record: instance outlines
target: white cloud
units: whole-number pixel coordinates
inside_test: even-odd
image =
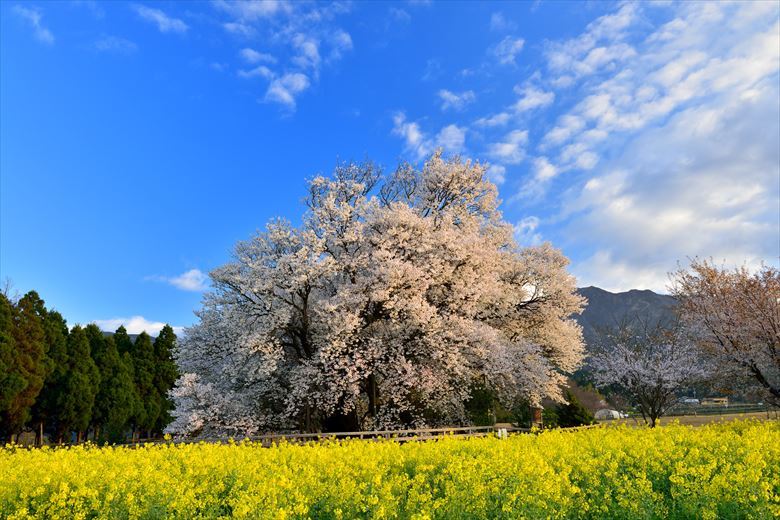
[[[419,160],[428,156],[437,148],[442,148],[449,152],[456,153],[462,152],[465,144],[466,128],[453,124],[445,126],[433,137],[423,132],[418,123],[408,120],[404,112],[400,111],[394,114],[392,134],[403,139],[405,150],[412,155],[415,160]]]
[[[303,33],[298,33],[293,37],[292,42],[294,47],[297,51],[297,55],[292,58],[293,63],[305,70],[310,70],[318,72],[321,60],[319,49],[319,41]]]
[[[246,38],[252,37],[256,34],[256,30],[250,25],[244,23],[238,22],[226,22],[221,25],[226,31],[234,35],[239,36]]]
[[[509,113],[503,112],[490,116],[481,118],[475,121],[474,124],[479,127],[486,127],[486,128],[502,126],[506,125],[509,121],[511,117]]]
[[[94,46],[96,50],[103,52],[110,52],[122,54],[131,54],[137,51],[138,47],[134,42],[117,36],[103,36],[95,42]]]
[[[546,134],[543,140],[543,144],[558,145],[567,140],[576,133],[583,129],[585,125],[585,121],[578,116],[567,114],[560,117],[556,126]]]
[[[489,155],[509,164],[515,164],[521,162],[525,157],[525,146],[528,141],[528,131],[524,130],[513,130],[507,134],[502,141],[490,144],[488,150]]]
[[[353,43],[350,35],[346,32],[340,29],[337,29],[329,34],[329,40],[332,46],[329,58],[330,61],[336,61],[342,58],[343,54],[344,53],[353,49]]]
[[[418,123],[408,121],[404,112],[397,112],[393,117],[393,128],[392,133],[404,140],[405,149],[413,153],[416,159],[420,159],[428,155],[432,150],[431,144],[421,131]]]
[[[623,61],[636,55],[635,50],[623,41],[627,36],[629,28],[639,17],[637,4],[625,3],[615,13],[603,16],[588,25],[584,33],[578,37],[561,42],[551,42],[546,52],[550,70],[560,78],[565,78],[562,83],[571,84],[576,78],[586,75],[592,74],[603,68],[619,64]]]
[[[492,31],[503,32],[513,31],[517,28],[516,24],[512,21],[506,18],[506,16],[501,12],[495,12],[491,14],[490,24],[490,28]]]
[[[152,336],[157,336],[166,323],[162,322],[148,320],[142,316],[133,316],[124,318],[120,317],[116,318],[95,320],[93,321],[102,331],[113,332],[121,326],[124,326],[129,334],[138,334],[145,332]],[[179,326],[173,326],[174,332],[179,336],[183,331],[183,327]]]
[[[135,5],[134,8],[138,15],[144,19],[155,24],[162,33],[168,33],[172,32],[177,33],[184,33],[189,29],[186,23],[179,19],[169,16],[160,9],[152,8],[142,5]]]
[[[211,3],[218,12],[218,16],[228,18],[220,22],[225,30],[241,41],[261,41],[273,48],[273,54],[260,52],[243,44],[241,49],[237,49],[243,61],[256,68],[238,71],[238,76],[243,78],[262,77],[270,82],[261,100],[282,105],[290,109],[288,113],[296,108],[297,98],[319,80],[323,68],[341,60],[354,46],[351,35],[336,24],[335,19],[350,9],[350,3],[341,2],[325,3],[276,0],[232,1],[216,0]],[[274,64],[276,70],[284,73],[271,71],[268,64]]]
[[[255,64],[263,62],[268,63],[276,63],[277,59],[270,54],[264,53],[259,52],[251,48],[244,48],[239,51],[240,56],[243,60],[250,64]]]
[[[500,64],[505,65],[516,65],[516,56],[522,51],[525,41],[521,38],[516,38],[511,36],[507,36],[498,44],[492,49],[492,53]]]
[[[238,77],[247,78],[261,77],[267,79],[272,79],[276,77],[273,71],[264,65],[261,65],[249,70],[239,70],[237,73]]]
[[[547,181],[555,177],[558,173],[558,169],[552,164],[551,164],[547,158],[542,156],[535,158],[533,162],[534,170],[534,178],[538,181]]]
[[[33,7],[26,7],[19,5],[13,5],[13,12],[18,16],[23,19],[32,27],[35,38],[46,44],[53,44],[55,40],[54,36],[51,31],[42,24],[42,16],[41,11]]]
[[[394,19],[400,22],[405,23],[409,23],[411,20],[411,16],[406,10],[394,7],[390,7],[388,10],[389,15]]]
[[[281,104],[292,110],[296,109],[296,96],[306,90],[310,85],[310,80],[305,74],[299,73],[288,73],[271,81],[266,92],[264,100],[267,102],[273,102]]]
[[[208,287],[208,275],[197,269],[191,269],[175,277],[158,276],[160,275],[145,277],[148,280],[163,282],[167,283],[181,290],[197,292],[205,291]]]
[[[513,109],[518,112],[523,112],[538,108],[546,107],[552,103],[555,98],[555,94],[550,91],[546,92],[531,86],[526,86],[522,88],[515,87],[515,91],[523,96],[515,103]]]
[[[441,101],[441,109],[444,110],[452,109],[457,110],[462,110],[467,105],[473,102],[476,98],[474,92],[470,90],[460,93],[456,93],[442,88],[437,94]]]
[[[503,165],[497,164],[492,164],[487,168],[486,175],[489,180],[497,185],[502,185],[505,181],[506,169]]]
[[[448,151],[456,153],[462,151],[465,141],[465,136],[466,132],[465,128],[459,127],[457,125],[451,124],[441,129],[436,138],[437,145]]]
[[[281,0],[252,0],[239,2],[224,0],[215,0],[213,3],[215,7],[231,15],[240,20],[248,22],[255,22],[259,20],[272,18],[278,14],[289,13],[293,10],[292,3]]]
[[[541,244],[542,241],[541,234],[536,231],[540,222],[537,216],[529,216],[521,220],[514,225],[514,232],[515,240],[522,246],[535,246]]]

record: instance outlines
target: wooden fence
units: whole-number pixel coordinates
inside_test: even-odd
[[[330,440],[360,439],[369,440],[380,440],[384,439],[398,442],[423,441],[436,439],[446,436],[464,438],[482,437],[496,435],[499,430],[505,430],[507,434],[520,433],[532,433],[544,431],[530,428],[487,426],[471,426],[467,427],[454,427],[398,430],[387,430],[352,432],[296,433],[284,434],[270,434],[233,439],[238,442],[244,439],[267,447],[280,442],[295,443],[320,442]],[[136,445],[170,443],[174,444],[207,442],[208,443],[219,443],[230,442],[227,438],[200,438],[198,439],[142,439],[129,445]],[[593,425],[556,429],[569,432],[585,429],[601,427],[598,423]]]

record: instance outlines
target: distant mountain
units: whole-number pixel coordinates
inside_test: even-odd
[[[594,346],[599,337],[599,331],[610,328],[623,323],[641,320],[646,322],[652,326],[660,322],[668,322],[674,319],[673,309],[677,302],[672,296],[659,294],[649,290],[631,290],[626,292],[614,293],[595,287],[591,286],[578,289],[578,293],[589,301],[585,309],[576,319],[582,327],[585,341],[588,347]]]

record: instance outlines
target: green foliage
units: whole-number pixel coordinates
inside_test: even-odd
[[[90,354],[90,342],[83,328],[77,325],[71,329],[68,339],[68,371],[65,381],[63,397],[60,403],[61,413],[60,434],[70,430],[83,431],[89,426],[95,399],[100,382],[100,374]]]
[[[68,440],[72,431],[84,433],[91,428],[96,439],[120,443],[132,429],[161,433],[170,421],[173,404],[167,396],[179,375],[172,355],[176,345],[176,336],[172,327],[166,325],[154,341],[145,333],[140,334],[134,343],[124,327],[120,327],[113,336],[107,337],[94,323],[84,327],[76,326],[69,333],[66,321],[60,313],[46,308],[45,302],[33,290],[15,303],[0,292],[0,442],[26,429],[33,429],[41,442],[40,433],[48,433],[51,440]]]
[[[1,399],[8,402],[0,412],[0,434],[6,437],[20,432],[31,416],[31,409],[43,386],[47,368],[45,357],[45,336],[42,320],[37,311],[42,302],[36,293],[30,290],[13,308],[10,334],[13,339],[13,350],[6,348],[10,355],[3,355],[8,366],[8,385],[13,391],[10,397]]]
[[[120,326],[115,332],[113,336],[116,346],[120,355],[122,355],[125,353],[132,352],[133,348],[133,342],[126,330],[125,326]]]
[[[134,422],[139,431],[151,431],[157,423],[161,410],[160,395],[155,386],[155,366],[154,347],[150,337],[147,333],[143,332],[137,336],[131,355],[134,368],[134,380],[140,403],[136,410]]]
[[[19,368],[18,351],[14,334],[14,322],[15,308],[4,294],[0,294],[0,419],[5,421],[9,414],[12,406],[19,394],[23,391],[27,384]],[[4,430],[0,433],[7,434]]]
[[[153,382],[159,398],[159,413],[153,428],[156,432],[161,432],[172,420],[171,413],[174,407],[173,402],[167,394],[174,385],[179,376],[178,368],[173,358],[173,352],[176,347],[176,336],[171,325],[165,325],[153,343],[155,366]]]
[[[477,385],[472,389],[470,398],[465,404],[467,412],[472,423],[477,426],[489,426],[495,424],[495,407],[496,397],[494,392],[483,385]]]
[[[138,407],[138,397],[133,378],[132,361],[128,353],[121,357],[112,338],[106,338],[106,350],[101,358],[101,383],[96,400],[95,416],[100,418],[92,420],[102,429],[102,437],[110,442],[119,442],[123,440],[128,427],[128,423]]]
[[[568,404],[562,404],[557,406],[555,411],[557,418],[557,426],[562,427],[570,427],[595,424],[595,419],[592,413],[586,408],[580,402],[573,393],[567,390],[564,396]]]
[[[32,409],[33,423],[37,426],[41,425],[55,431],[60,420],[61,403],[64,398],[65,388],[65,383],[68,373],[68,331],[66,322],[59,312],[42,310],[38,311],[45,313],[43,319],[46,344],[46,376],[43,387]]]

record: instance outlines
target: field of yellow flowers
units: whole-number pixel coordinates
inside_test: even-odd
[[[674,425],[654,429],[611,427],[571,432],[551,431],[536,435],[514,435],[507,438],[444,439],[435,441],[401,444],[390,441],[350,441],[303,445],[284,444],[265,449],[253,443],[153,445],[138,448],[81,446],[57,449],[29,449],[13,447],[0,448],[0,518],[294,518],[774,518],[780,516],[780,422],[738,422],[694,428]]]

